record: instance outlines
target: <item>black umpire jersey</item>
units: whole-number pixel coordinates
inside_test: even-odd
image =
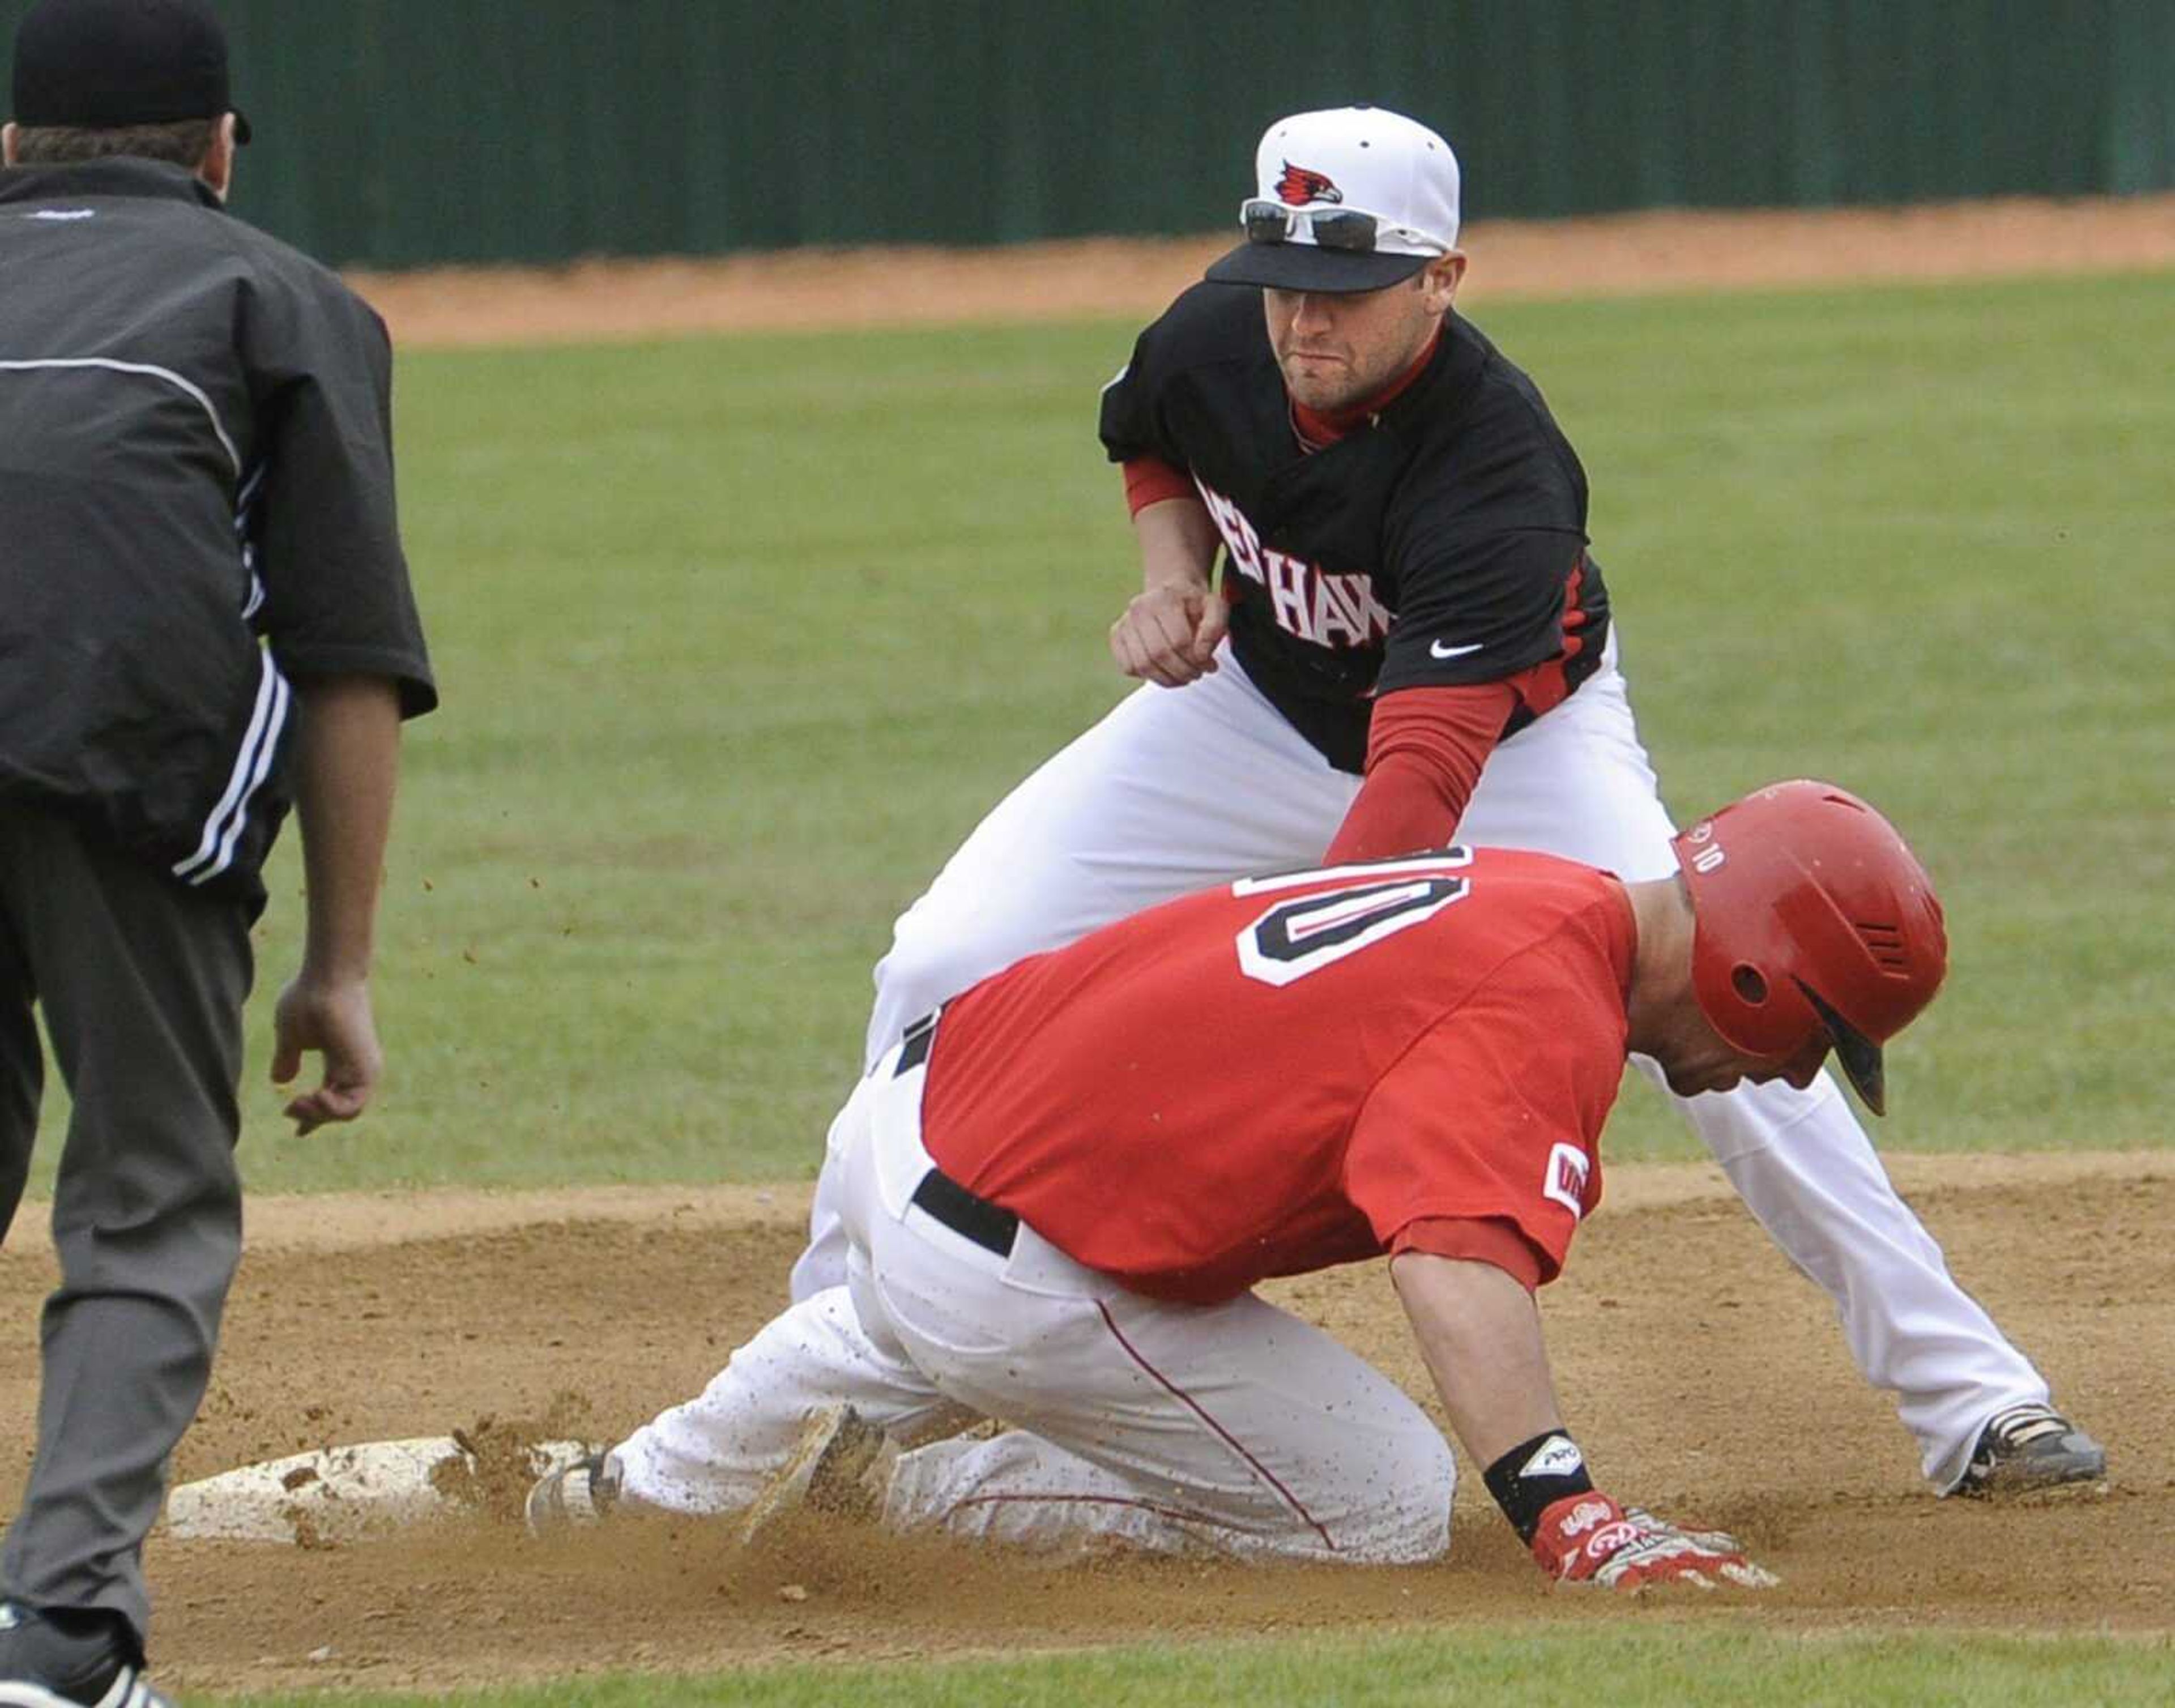
[[[437,695],[397,531],[390,427],[391,347],[379,317],[327,269],[225,213],[213,193],[182,168],[126,158],[0,171],[0,799],[34,797],[85,816],[183,881],[262,897],[258,868],[284,814],[294,679],[366,674],[396,682],[405,716],[430,710]]]
[[[1469,323],[1452,314],[1427,368],[1365,425],[1316,452],[1302,446],[1256,289],[1203,283],[1191,289],[1139,337],[1131,362],[1103,393],[1100,437],[1114,462],[1152,456],[1191,474],[1223,537],[1233,649],[1247,673],[1280,712],[1337,767],[1363,771],[1372,699],[1380,691],[1494,681],[1553,662],[1571,691],[1597,668],[1608,627],[1608,594],[1587,548],[1587,490],[1582,469],[1532,382]]]

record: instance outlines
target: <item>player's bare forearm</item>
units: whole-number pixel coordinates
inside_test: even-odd
[[[1142,556],[1143,591],[1134,598],[1110,630],[1111,654],[1125,674],[1164,686],[1180,686],[1215,669],[1214,653],[1229,623],[1227,608],[1213,587],[1213,569],[1219,541],[1214,523],[1205,506],[1191,498],[1173,498],[1145,506],[1133,518]]]
[[[1391,1277],[1455,1434],[1475,1464],[1487,1467],[1518,1444],[1562,1426],[1535,1301],[1518,1280],[1494,1265],[1408,1250],[1391,1260]]]
[[[1132,518],[1141,554],[1144,591],[1163,588],[1206,592],[1209,588],[1220,538],[1206,505],[1190,498],[1175,498],[1146,506]]]
[[[1772,1586],[1775,1578],[1749,1562],[1735,1540],[1725,1533],[1683,1529],[1639,1508],[1628,1509],[1592,1487],[1560,1418],[1535,1301],[1518,1280],[1495,1266],[1413,1250],[1392,1259],[1391,1276],[1455,1433],[1542,1568],[1559,1581],[1633,1591],[1648,1584],[1683,1580],[1707,1588],[1720,1581],[1751,1588]]]
[[[308,916],[304,968],[329,979],[366,978],[370,968],[377,908],[397,781],[400,718],[397,689],[386,679],[359,676],[320,679],[299,686],[296,802],[303,841]]]
[[[303,965],[277,1000],[270,1077],[279,1085],[294,1079],[304,1052],[321,1053],[325,1068],[321,1083],[294,1097],[285,1110],[304,1134],[327,1122],[353,1120],[367,1103],[383,1066],[368,990],[377,902],[396,785],[400,717],[397,691],[390,682],[373,676],[317,679],[300,686],[295,794],[304,844],[307,920]]]

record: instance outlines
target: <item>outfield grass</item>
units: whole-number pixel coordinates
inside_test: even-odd
[[[2166,1640],[2046,1639],[1932,1635],[1793,1636],[1672,1624],[1655,1628],[1488,1629],[1182,1648],[1140,1647],[1022,1659],[881,1667],[799,1665],[672,1682],[674,1703],[746,1705],[746,1708],[1071,1708],[1078,1703],[1153,1704],[1155,1708],[1407,1708],[1467,1702],[1492,1708],[1553,1708],[1567,1702],[1607,1703],[1612,1708],[1680,1708],[1680,1705],[1792,1704],[1802,1708],[2156,1708],[2168,1700],[2175,1652]],[[431,1698],[376,1694],[339,1698],[343,1708],[419,1708],[426,1702],[468,1708],[635,1708],[659,1700],[657,1679],[620,1677]],[[252,1708],[321,1708],[323,1695],[246,1697]]]
[[[811,1174],[824,1124],[854,1071],[872,962],[889,924],[983,809],[1122,692],[1101,639],[1135,574],[1116,482],[1093,436],[1097,389],[1127,350],[1126,325],[685,340],[627,348],[418,354],[403,359],[398,397],[406,529],[446,697],[442,713],[412,728],[384,926],[378,998],[393,1074],[368,1123],[296,1142],[253,1082],[245,1152],[255,1190],[470,1183],[794,1179]],[[1864,789],[1907,827],[1944,886],[1955,939],[1950,991],[1895,1051],[1893,1147],[1972,1151],[2166,1145],[2165,945],[2175,938],[2167,731],[2175,725],[2175,598],[2156,560],[2172,523],[2166,448],[2175,441],[2175,325],[2165,275],[2048,283],[1505,306],[1479,317],[1543,385],[1589,467],[1597,553],[1610,574],[1641,722],[1675,809],[1688,813],[1776,775],[1822,773]],[[280,854],[251,1032],[252,1082],[301,919],[293,838]],[[1692,1156],[1695,1142],[1640,1088],[1611,1127],[1613,1156]]]

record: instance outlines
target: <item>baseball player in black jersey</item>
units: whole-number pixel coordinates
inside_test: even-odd
[[[37,1454],[0,1564],[0,1703],[138,1708],[160,1700],[141,1677],[148,1608],[140,1548],[161,1501],[166,1459],[200,1404],[240,1241],[237,1082],[263,861],[292,795],[301,825],[309,912],[303,963],[277,1002],[273,1077],[285,1082],[316,1052],[323,1076],[286,1105],[301,1132],[361,1113],[382,1066],[366,979],[402,721],[437,698],[396,529],[389,414],[390,350],[382,323],[329,271],[225,214],[223,198],[247,125],[231,108],[224,35],[203,0],[39,0],[17,32],[0,191],[0,1228],[11,1223],[26,1179],[42,1085],[38,1010],[73,1102],[52,1215],[62,1282],[44,1309]]]
[[[1261,141],[1239,244],[1144,332],[1102,399],[1101,439],[1123,471],[1143,561],[1143,588],[1111,630],[1113,656],[1144,685],[997,805],[896,925],[866,1041],[872,1061],[919,1016],[994,969],[1193,888],[1258,870],[1395,854],[1457,841],[1564,854],[1639,882],[1670,873],[1672,828],[1632,718],[1607,588],[1588,541],[1586,476],[1532,382],[1457,313],[1459,165],[1445,139],[1413,120],[1364,106],[1300,114],[1272,123]],[[1939,1247],[1893,1190],[1851,1108],[1825,1074],[1807,1090],[1777,1083],[1679,1100],[1742,1197],[1792,1260],[1829,1293],[1866,1378],[1896,1392],[1928,1477],[1943,1491],[1980,1493],[2098,1478],[2104,1454],[2051,1407],[2044,1380],[1948,1273]],[[835,1166],[827,1166],[794,1290],[801,1298],[843,1279]]]

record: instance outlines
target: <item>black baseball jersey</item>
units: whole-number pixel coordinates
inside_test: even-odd
[[[35,797],[89,818],[184,881],[262,896],[257,870],[283,816],[293,679],[364,674],[393,680],[410,716],[435,705],[435,689],[397,531],[390,428],[390,345],[379,318],[327,269],[236,219],[188,171],[144,159],[0,171],[0,797]]]
[[[1339,769],[1362,771],[1373,697],[1396,689],[1494,681],[1554,661],[1572,690],[1596,668],[1608,631],[1608,598],[1600,570],[1587,550],[1587,489],[1582,469],[1533,383],[1470,324],[1452,314],[1427,368],[1365,425],[1316,452],[1302,446],[1256,289],[1203,283],[1190,290],[1138,338],[1131,363],[1104,392],[1100,436],[1114,462],[1152,456],[1191,474],[1223,536],[1233,648],[1248,675],[1288,719]]]

